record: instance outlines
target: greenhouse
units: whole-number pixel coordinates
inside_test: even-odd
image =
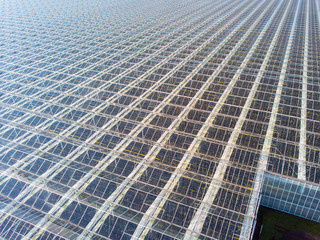
[[[87,239],[101,240],[150,239],[174,240],[181,239],[237,239],[246,240],[252,238],[259,204],[315,221],[320,222],[320,0],[158,0],[69,0],[0,0],[0,239],[42,240]]]

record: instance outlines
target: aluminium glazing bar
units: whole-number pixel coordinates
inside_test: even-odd
[[[263,186],[263,176],[268,164],[268,159],[272,143],[272,141],[277,114],[279,107],[282,90],[283,85],[286,72],[293,39],[297,21],[299,7],[301,4],[300,0],[296,5],[295,17],[293,23],[291,27],[290,34],[287,46],[285,52],[285,56],[284,61],[282,66],[280,78],[278,83],[276,95],[274,101],[266,135],[263,146],[258,163],[258,167],[254,184],[254,191],[251,198],[248,210],[248,216],[244,220],[244,228],[242,229],[240,239],[244,239],[252,234],[252,229],[251,231],[253,221],[252,217],[256,217],[258,204],[260,199],[262,184]],[[279,37],[280,31],[278,28],[277,34]],[[287,14],[285,14],[283,18],[284,19]]]
[[[309,20],[310,22],[309,15],[309,1],[311,0],[307,0],[306,14],[306,18],[305,39],[304,49],[303,72],[302,92],[301,101],[301,121],[299,149],[298,173],[298,179],[305,180],[306,180],[306,146],[307,132],[306,134],[307,128],[307,100],[308,96],[307,92],[308,88],[308,55],[309,47],[308,49],[309,43]]]
[[[220,186],[221,186],[228,164],[227,164],[230,160],[231,155],[241,130],[245,119],[255,95],[261,79],[265,70],[275,43],[277,41],[278,35],[284,24],[284,16],[279,25],[276,33],[273,38],[272,42],[270,46],[255,80],[254,84],[250,92],[246,102],[239,118],[233,131],[226,147],[221,158],[227,162],[221,162],[218,166],[206,195],[202,203],[194,217],[191,222],[188,228],[190,229],[185,236],[185,239],[191,239],[196,238],[201,231],[206,217],[206,213],[208,213],[211,204],[217,195]],[[263,35],[260,35],[259,39],[250,51],[246,58],[243,62],[243,67],[245,66],[254,52],[259,43],[262,39]],[[271,17],[264,29],[268,29],[275,17],[275,11],[272,19]],[[288,14],[288,8],[284,15],[285,16]]]

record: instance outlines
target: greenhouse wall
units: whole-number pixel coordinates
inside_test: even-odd
[[[267,207],[271,208],[301,217],[308,219],[313,221],[320,222],[320,187],[306,182],[295,179],[291,179],[267,172],[265,175],[264,184],[263,188],[262,193],[261,205]]]

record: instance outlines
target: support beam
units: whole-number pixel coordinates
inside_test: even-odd
[[[300,127],[301,125],[300,132],[299,152],[298,171],[298,179],[302,180],[306,180],[306,150],[307,128],[307,102],[308,71],[308,55],[309,47],[308,49],[309,43],[309,1],[311,0],[307,0],[306,3],[306,20],[305,39],[304,50],[303,73],[302,91],[301,102],[301,120]]]
[[[252,224],[256,218],[257,212],[257,208],[259,204],[261,196],[261,191],[263,183],[263,178],[264,172],[267,168],[268,160],[271,147],[274,130],[275,125],[281,97],[283,85],[286,74],[287,67],[290,53],[292,45],[292,41],[295,33],[294,32],[296,26],[298,14],[298,10],[301,4],[300,0],[299,0],[296,6],[295,10],[295,14],[289,37],[288,43],[285,51],[285,55],[279,80],[270,118],[266,136],[260,156],[256,175],[254,185],[254,190],[252,195],[247,213],[247,217],[244,219],[243,230],[242,228],[240,239],[244,239],[252,234]],[[287,17],[288,12],[284,15],[283,20]],[[278,35],[281,33],[279,29]],[[275,45],[276,41],[272,44]]]

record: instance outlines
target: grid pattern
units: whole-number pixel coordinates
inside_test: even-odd
[[[263,189],[263,193],[261,201],[261,205],[273,208],[274,209],[278,209],[282,211],[309,219],[315,221],[320,222],[320,190],[319,185],[311,184],[308,182],[300,182],[293,179],[288,178],[284,178],[278,175],[274,175],[266,172],[265,179]]]
[[[138,0],[92,0],[49,1],[31,0],[0,0],[0,156],[0,237],[7,239],[250,239],[262,191],[265,172],[320,186],[320,0],[219,0],[215,1],[163,0],[156,1]]]

